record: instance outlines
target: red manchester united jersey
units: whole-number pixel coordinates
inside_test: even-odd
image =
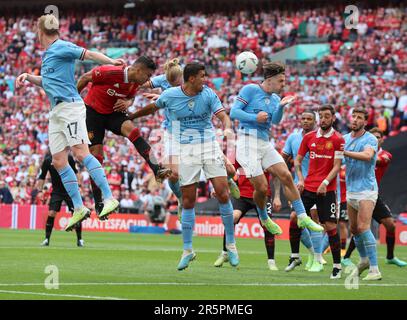
[[[249,180],[244,173],[243,168],[241,168],[240,164],[236,161],[234,165],[236,169],[237,170],[241,170],[239,176],[238,181],[237,183],[240,191],[240,195],[241,197],[253,199],[254,188]],[[267,196],[271,197],[272,194],[271,191],[270,182],[268,185],[268,189]],[[269,173],[265,173],[265,174],[267,181],[270,181],[270,175]]]
[[[308,151],[310,156],[308,174],[305,180],[305,189],[312,192],[316,192],[322,181],[326,178],[333,167],[334,163],[334,159],[343,159],[344,141],[342,136],[332,128],[327,134],[323,135],[321,133],[321,129],[309,133],[304,136],[301,145],[299,149],[298,154],[304,157]],[[327,187],[327,191],[332,191],[336,190],[336,176]]]
[[[390,163],[392,159],[392,154],[389,152],[382,149],[381,148],[378,152],[377,158],[378,162],[376,162],[375,173],[378,186],[379,185],[384,174],[387,170]]]
[[[98,112],[102,114],[109,114],[114,112],[113,107],[118,99],[129,99],[134,97],[138,88],[138,84],[133,83],[129,83],[127,71],[129,67],[121,66],[117,66],[106,65],[97,67],[92,70],[92,85],[84,100],[85,104],[91,107]]]

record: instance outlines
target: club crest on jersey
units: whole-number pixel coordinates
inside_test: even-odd
[[[96,76],[100,76],[100,74],[101,74],[99,70],[95,70],[95,74]]]
[[[268,98],[265,99],[265,104],[268,105],[270,104],[270,99]]]
[[[326,149],[329,150],[333,148],[333,145],[331,141],[328,141],[325,146]]]
[[[188,107],[191,111],[193,109],[195,104],[194,100],[190,100],[188,103]]]

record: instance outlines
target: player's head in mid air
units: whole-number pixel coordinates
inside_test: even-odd
[[[377,138],[378,142],[378,148],[382,148],[381,147],[384,141],[384,135],[382,131],[378,128],[376,126],[369,131],[371,133]]]
[[[263,71],[264,81],[262,82],[262,86],[265,91],[269,93],[274,93],[279,94],[283,91],[285,84],[285,67],[283,63],[277,62],[273,62],[263,65]]]
[[[59,20],[54,15],[50,14],[45,14],[47,15],[43,15],[38,19],[37,24],[37,30],[38,38],[40,43],[43,48],[47,48],[50,44],[59,39]]]
[[[305,133],[311,132],[310,131],[314,130],[316,122],[316,118],[315,113],[311,110],[308,109],[303,112],[301,116],[301,122],[300,120],[301,126]]]
[[[335,111],[333,106],[329,104],[328,104],[321,106],[318,110],[320,126],[320,128],[324,131],[329,131],[332,127],[335,120]]]
[[[134,82],[137,84],[141,85],[148,81],[156,69],[157,67],[154,61],[150,58],[146,56],[140,56],[131,66],[128,70],[128,77],[129,82]]]
[[[164,65],[164,69],[166,78],[169,84],[173,87],[178,86],[182,84],[183,71],[179,63],[179,59],[175,58],[167,61]]]
[[[368,113],[364,108],[358,107],[354,109],[352,113],[351,130],[356,133],[359,132],[364,129],[367,124],[368,117]]]
[[[183,71],[184,86],[186,90],[189,95],[195,95],[202,91],[206,80],[206,75],[205,66],[197,61],[192,63],[188,63],[185,67]]]

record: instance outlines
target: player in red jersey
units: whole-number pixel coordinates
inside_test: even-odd
[[[240,192],[240,198],[231,198],[234,211],[233,210],[234,224],[237,225],[244,216],[251,210],[255,210],[258,216],[258,214],[256,205],[253,199],[254,188],[244,173],[238,162],[235,162],[234,167],[235,165],[236,170],[241,170],[241,174],[239,176],[237,184]],[[280,192],[281,184],[278,178],[273,175],[274,197],[272,204],[271,201],[270,174],[265,172],[266,177],[269,182],[267,196],[268,200],[266,204],[267,212],[271,219],[272,209],[276,212],[279,212],[281,208]],[[275,243],[275,236],[271,233],[263,226],[264,234],[264,238],[268,259],[268,266],[271,271],[279,271],[274,259]],[[229,261],[226,247],[226,238],[224,233],[223,240],[223,250],[214,264],[215,267],[222,267],[222,264]]]
[[[389,207],[388,206],[379,195],[372,216],[378,224],[383,224],[386,230],[387,255],[385,260],[387,264],[393,264],[402,267],[407,266],[407,262],[401,260],[394,256],[395,238],[396,224]],[[383,132],[379,129],[375,127],[369,131],[378,139],[378,154],[376,162],[375,173],[378,186],[379,186],[383,176],[387,170],[392,158],[391,153],[381,148],[384,141],[383,136]],[[347,265],[352,264],[350,257],[355,247],[353,236],[350,243],[342,264]]]
[[[99,66],[84,74],[79,80],[77,84],[78,91],[81,92],[89,83],[93,83],[84,100],[87,109],[86,120],[89,139],[91,143],[90,151],[102,164],[103,160],[103,141],[106,130],[127,138],[132,142],[136,149],[149,165],[158,180],[161,180],[170,174],[170,170],[162,168],[150,152],[151,148],[149,144],[143,139],[138,128],[129,120],[126,112],[128,107],[132,105],[138,87],[144,83],[149,79],[156,68],[155,63],[149,58],[145,56],[141,56],[136,60],[132,66]],[[95,207],[97,212],[101,212],[103,203],[101,192],[92,182],[92,186],[95,202]]]
[[[316,203],[319,219],[328,235],[329,241],[334,263],[330,279],[337,279],[341,278],[341,268],[340,239],[337,230],[337,204],[336,193],[337,183],[336,178],[341,166],[341,162],[343,158],[344,140],[342,136],[332,128],[335,118],[335,111],[332,105],[324,105],[318,109],[320,120],[320,128],[305,135],[301,143],[295,163],[296,171],[299,179],[298,186],[307,213],[310,214],[310,210]],[[308,174],[304,182],[302,171],[301,164],[308,151],[310,156]],[[313,272],[318,272],[323,270],[323,265],[315,258],[313,264],[308,271]]]

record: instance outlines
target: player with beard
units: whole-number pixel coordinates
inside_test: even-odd
[[[331,250],[333,258],[333,270],[330,279],[341,279],[341,273],[340,239],[337,230],[337,204],[336,193],[337,183],[336,178],[341,166],[343,156],[344,140],[342,136],[336,131],[332,127],[335,120],[335,111],[333,105],[325,105],[320,107],[318,111],[320,119],[320,128],[316,131],[311,132],[305,135],[302,142],[295,162],[295,166],[298,177],[298,187],[302,195],[302,200],[309,215],[312,206],[316,205],[319,219],[328,235]],[[304,180],[302,172],[302,163],[304,156],[309,152],[310,159],[309,162],[308,174]],[[313,272],[319,272],[323,270],[323,266],[318,260],[314,259],[314,263],[308,271]]]
[[[368,112],[362,108],[355,108],[352,113],[351,129],[351,133],[344,136],[345,142],[345,149],[344,153],[346,169],[347,207],[351,233],[354,235],[355,244],[361,259],[356,270],[359,276],[361,275],[364,270],[369,269],[369,273],[362,279],[368,281],[381,280],[382,277],[378,267],[377,256],[376,240],[371,230],[371,223],[372,215],[378,196],[378,188],[375,176],[375,166],[377,157],[378,145],[376,137],[365,130],[368,118]]]

